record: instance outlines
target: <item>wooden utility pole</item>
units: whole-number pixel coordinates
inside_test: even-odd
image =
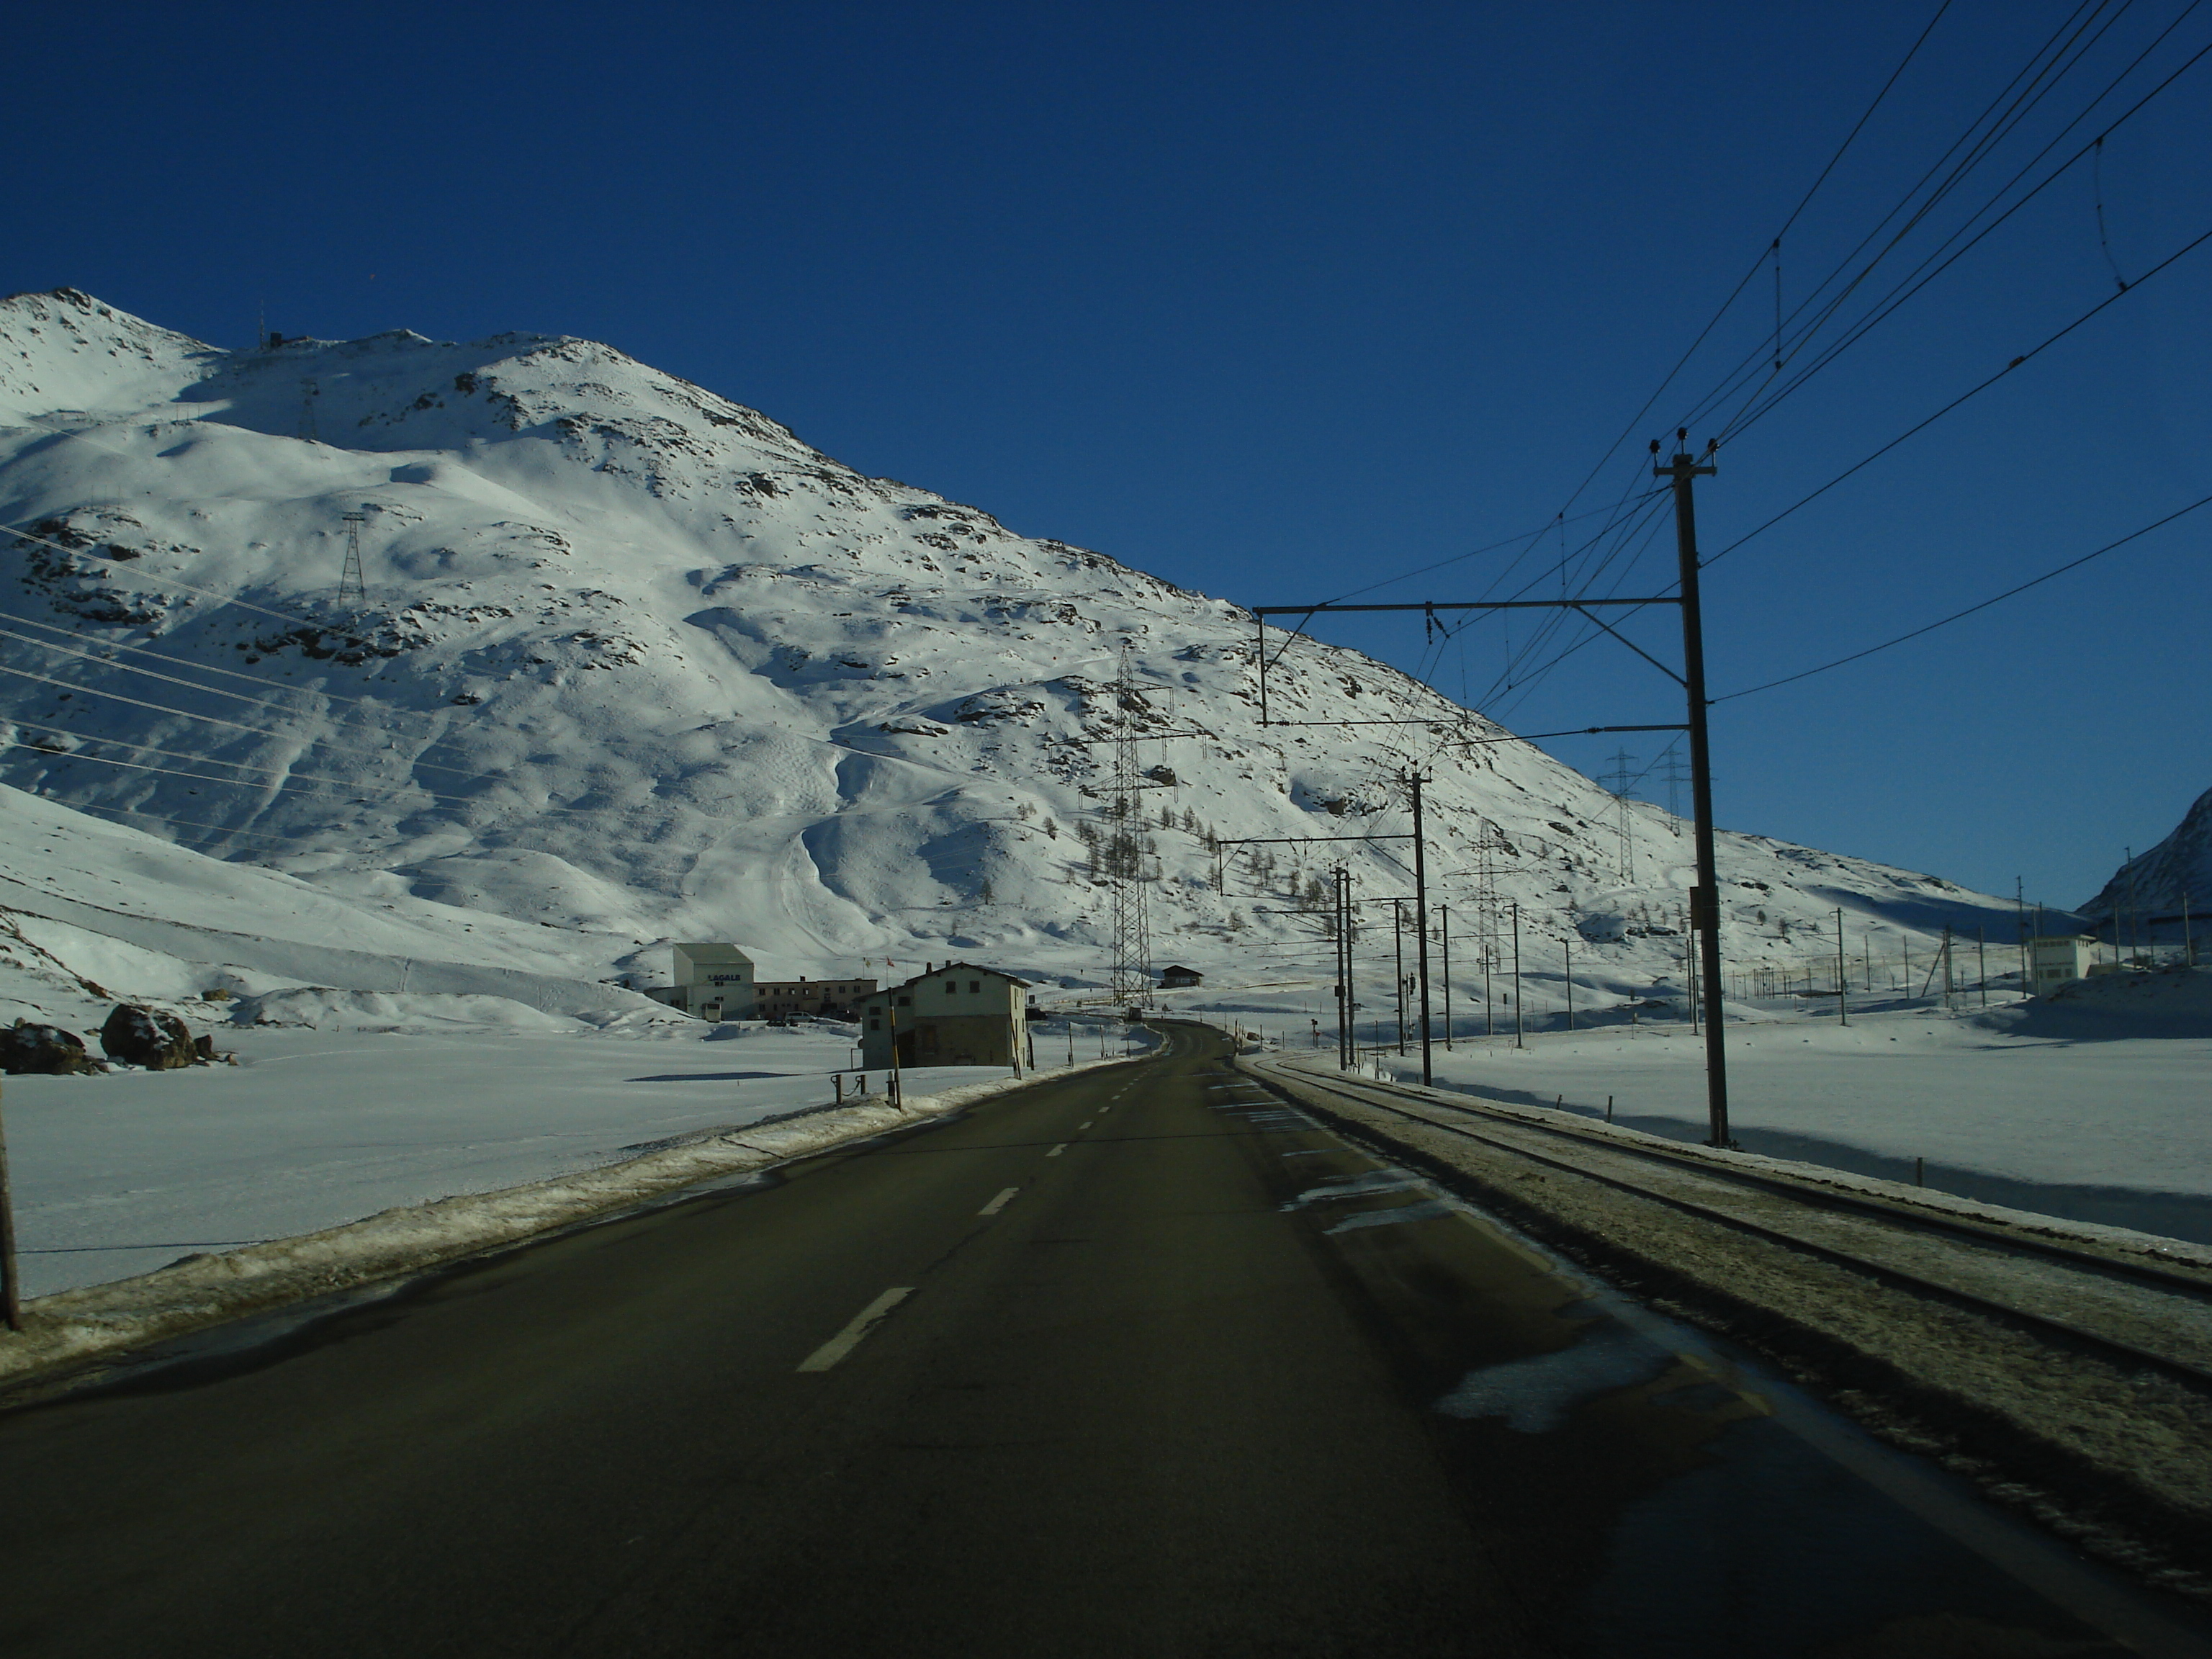
[[[1566,1003],[1567,1029],[1571,1034],[1576,1029],[1573,984],[1571,975],[1571,941],[1573,925],[1570,919],[1568,933],[1563,937],[1563,950],[1565,953],[1565,967],[1563,975]]]
[[[1838,926],[1837,940],[1838,987],[1839,1024],[1848,1026],[1848,977],[1845,954],[1845,939],[1843,911],[1839,906],[1835,912]]]
[[[1407,1024],[1407,978],[1404,969],[1403,948],[1403,909],[1401,902],[1394,901],[1394,959],[1395,980],[1395,1024],[1397,1053],[1402,1056],[1406,1050]]]
[[[1440,907],[1443,1014],[1443,1045],[1448,1052],[1451,1051],[1453,1044],[1453,1025],[1451,1003],[1451,971],[1449,951],[1449,905]],[[2185,915],[2185,939],[2186,936],[2186,923]]]
[[[1424,828],[1422,799],[1423,777],[1417,769],[1409,775],[1413,823],[1419,1020],[1423,1086],[1432,1084],[1432,1056]]]
[[[1512,974],[1514,988],[1513,997],[1515,1010],[1515,1031],[1516,1048],[1525,1048],[1524,1001],[1522,992],[1518,902],[1515,901],[1511,903],[1512,917]]]
[[[1692,891],[1692,922],[1698,940],[1704,991],[1710,1145],[1721,1149],[1735,1146],[1729,1129],[1723,1009],[1723,993],[1715,836],[1699,582],[1700,560],[1696,544],[1692,483],[1697,476],[1712,476],[1717,469],[1711,459],[1716,446],[1709,441],[1703,462],[1688,453],[1686,428],[1677,433],[1679,448],[1668,464],[1660,464],[1658,440],[1652,442],[1655,476],[1670,479],[1674,501],[1692,787],[1697,886]]]
[[[21,1304],[12,1196],[3,1132],[0,1132],[0,1317],[10,1331],[20,1332],[22,1328]]]
[[[1352,872],[1340,865],[1336,868],[1336,1069],[1351,1072],[1358,1046],[1358,1034],[1351,1027],[1356,1005],[1352,1000]]]

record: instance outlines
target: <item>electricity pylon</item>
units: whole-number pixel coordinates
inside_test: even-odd
[[[360,529],[366,518],[365,512],[356,511],[344,514],[343,518],[347,526],[347,547],[337,596],[338,605],[343,605],[350,599],[356,604],[366,605],[365,582],[360,552]]]
[[[1134,677],[1132,651],[1124,644],[1116,681],[1109,688],[1115,695],[1114,825],[1107,839],[1105,865],[1113,880],[1113,990],[1117,998],[1148,994],[1152,982],[1147,904],[1145,838],[1138,747],[1142,715],[1149,710]]]

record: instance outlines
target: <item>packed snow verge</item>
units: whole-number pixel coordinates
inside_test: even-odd
[[[748,1173],[919,1124],[988,1097],[1084,1072],[1148,1058],[1140,1054],[1080,1062],[1038,1076],[998,1079],[908,1098],[898,1107],[877,1096],[721,1133],[703,1132],[619,1164],[493,1191],[396,1207],[346,1224],[216,1254],[191,1255],[156,1272],[36,1298],[25,1304],[23,1331],[0,1334],[0,1389],[51,1377],[164,1340],[525,1243],[563,1228],[603,1220],[693,1186]]]
[[[2065,1346],[1971,1307],[1908,1292],[1868,1273],[1522,1156],[1518,1151],[1455,1135],[1449,1124],[1401,1116],[1328,1087],[1334,1069],[1246,1058],[1239,1065],[1324,1118],[1341,1122],[1634,1296],[1756,1352],[1889,1442],[1929,1458],[2068,1540],[2165,1588],[2212,1601],[2212,1427],[2202,1390],[2174,1376]],[[2209,1254],[2202,1248],[2084,1224],[2060,1223],[1783,1160],[1728,1153],[1727,1162],[1812,1185],[1858,1188],[1900,1205],[1911,1200],[1984,1220],[2024,1223],[2081,1249],[2155,1256],[2162,1265],[2203,1267]],[[1442,1091],[1386,1084],[1410,1106],[1466,1109]],[[1655,1138],[1577,1120],[1577,1134],[1650,1145]],[[1484,1103],[1483,1112],[1503,1123],[1559,1115]],[[1668,1142],[1674,1158],[1721,1157]]]

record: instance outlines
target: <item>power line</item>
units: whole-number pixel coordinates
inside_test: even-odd
[[[285,715],[299,715],[311,712],[219,687],[209,686],[134,664],[112,661],[95,652],[76,650],[52,642],[0,628],[0,639],[11,639],[60,655],[131,672],[205,694],[229,697]]]
[[[1765,247],[1647,399],[1605,451],[1597,465],[1570,495],[1566,504],[1571,506],[1640,425],[1661,398],[1719,324],[1766,261],[1768,252]],[[1938,9],[1861,116],[1772,240],[1777,242],[1792,227],[1914,57],[1948,8],[1949,0],[1942,0]]]
[[[2190,6],[2046,144],[1891,289],[1838,339],[1761,403],[1757,393],[1727,424],[1721,435],[1725,442],[1755,423],[1943,273],[2083,159],[2094,156],[2108,137],[2212,52],[2212,42],[2201,48],[2060,165],[1946,257],[1938,257],[2021,180],[2128,76],[2203,0],[2192,0]],[[1799,334],[1790,352],[1793,356],[1832,312],[1833,305]],[[1688,419],[1701,419],[1705,407],[1727,395],[1726,381]],[[1740,383],[1743,372],[1741,366],[1733,377]]]
[[[1905,642],[1968,617],[2077,568],[2132,542],[2212,502],[2210,494],[2180,509],[2085,555],[1966,608],[1896,637],[1814,668],[1713,699],[1717,702],[1746,696],[1825,672]]]
[[[1414,577],[1428,574],[1460,562],[1521,543],[1535,541],[1563,522],[1570,524],[1615,511],[1617,507],[1609,506],[1551,520],[1530,532],[1516,534],[1430,564],[1336,596],[1325,603],[1339,603]]]
[[[74,728],[7,716],[0,718],[0,726],[9,726],[70,737],[84,741],[204,764],[215,764],[264,776],[326,783],[357,792],[374,787],[356,781],[289,769],[264,767],[191,751],[180,751],[88,732]],[[75,750],[47,750],[37,744],[21,745],[55,759],[80,758],[97,760],[99,757],[82,755]],[[430,796],[434,799],[463,800],[469,798]]]
[[[161,585],[267,617],[294,625],[307,623],[307,619],[298,615],[275,611],[212,590],[199,588],[166,576],[161,578]],[[21,540],[34,542],[67,555],[99,558],[112,563],[132,562],[87,548],[72,548],[27,530],[1,526],[0,530]]]
[[[2025,115],[2056,84],[2058,77],[2080,61],[2087,49],[2086,46],[2075,52],[2075,46],[2105,9],[2103,0],[2078,8],[2032,55],[2027,66],[2016,74],[2008,86],[1969,125],[1965,133],[1946,151],[1946,158],[1958,151],[1961,145],[1972,144],[1967,159],[1952,170],[1951,177],[1939,185],[1912,220],[1917,224],[1940,199],[1956,189],[1959,184],[1988,154],[1994,142],[2012,130]],[[1927,261],[1878,303],[1875,311],[1855,324],[1846,337],[1831,345],[1814,362],[1808,366],[1754,411],[1748,407],[1731,425],[1732,434],[1771,410],[1784,398],[1801,387],[1808,379],[1874,327],[1954,262],[2084,155],[2094,152],[2094,139],[2009,207],[2002,215],[1929,271]],[[1487,707],[1490,699],[1518,685],[1523,688],[1521,702],[1558,665],[1598,635],[1584,623],[1582,636],[1532,672],[1523,666],[1533,653],[1558,633],[1567,619],[1559,616],[1550,620],[1534,634],[1479,701]],[[2088,101],[2082,112],[2066,123],[2058,134],[1992,194],[1990,204],[2000,199],[2063,139],[2064,133],[2080,124],[2154,52],[2203,1],[2191,0],[2191,4],[2163,28],[2144,49]],[[1801,302],[1796,313],[1801,316],[1823,290],[1837,280],[1879,233],[1881,228],[1906,207],[1945,164],[1941,157],[1891,210],[1827,277],[1815,286],[1813,295]],[[1857,464],[1861,468],[1897,444],[1977,393],[2003,374],[2019,367],[2093,316],[2102,307],[2097,307],[2022,356],[2015,358],[2001,374],[1954,403]],[[2212,50],[2209,45],[2196,52],[2106,125],[2100,137],[2106,135],[2132,117]],[[1761,532],[1850,475],[1846,471],[1796,504],[1712,556],[1719,558]],[[1700,410],[1727,392],[1730,385],[1740,380],[1748,365],[1758,361],[1761,354],[1753,352],[1698,404]],[[1838,295],[1799,335],[1790,351],[1799,350],[1845,295]],[[2153,270],[2156,270],[2191,251],[2198,244],[2192,243]],[[1849,288],[1855,288],[1875,266],[1870,263],[1859,276],[1853,279]],[[1967,218],[1966,226],[1989,210],[1987,204]],[[1894,238],[1875,259],[1875,264],[1897,245],[1898,238]],[[1965,232],[1966,225],[1947,240],[1947,245]],[[2012,99],[2011,108],[1999,114],[2008,98]],[[2092,45],[2105,31],[2101,27],[2088,43]],[[1501,718],[1510,715],[1510,708],[1499,711]],[[1978,131],[1986,128],[1978,140],[1972,137]],[[2108,17],[2103,27],[2108,28],[2112,20]],[[1942,252],[1941,245],[1930,258]],[[2118,295],[2108,296],[2106,304]],[[1990,125],[1994,116],[1996,125]]]
[[[1701,561],[1701,568],[1718,561],[1777,525],[2038,356],[2110,307],[2212,239],[2212,230],[2202,234],[2149,269],[2125,289],[2106,296],[2024,353],[2011,359],[2005,368],[1965,392],[1745,534]],[[1589,631],[1518,683],[1532,689],[1540,679],[1597,635]],[[1497,683],[1482,701],[1497,693]],[[1510,715],[1510,708],[1499,712],[1498,719]],[[1503,689],[1511,690],[1514,682],[1507,680]]]
[[[1788,517],[2014,372],[2129,295],[2211,239],[2212,230],[2203,233],[2148,270],[2125,289],[2110,295],[1985,380],[1974,386],[1778,514],[1700,562],[1702,568],[1715,562]]]
[[[1526,541],[1534,544],[1549,528],[1601,514],[1617,515],[1630,505],[1626,499],[1610,507],[1577,514],[1566,513],[1610,462],[1721,322],[1769,257],[1764,249],[1615,439],[1605,447],[1590,471],[1570,494],[1552,521],[1537,528],[1340,595],[1332,603],[1359,596],[1468,558]],[[1771,240],[1777,243],[1792,228],[1862,132],[1948,10],[1952,0],[1941,0],[1934,14],[1855,122]],[[1647,490],[1639,500],[1651,498],[1665,492]],[[1607,533],[1601,530],[1588,546]]]
[[[1904,194],[1811,290],[1790,315],[1792,321],[1819,305],[1811,320],[1800,328],[1785,352],[1778,332],[1775,368],[1778,371],[1784,356],[1795,356],[1912,231],[1982,163],[1997,142],[2008,134],[2066,71],[2055,66],[2109,0],[2086,1],[2033,52],[2027,62]],[[1966,159],[1959,162],[1873,258],[1830,299],[1820,304],[1819,296],[1848,273],[1853,264],[1881,234],[1884,228],[1903,213],[1963,145],[1968,147]],[[1747,354],[1718,383],[1680,418],[1682,425],[1702,422],[1710,408],[1727,397],[1765,361],[1764,345]],[[2013,97],[2012,109],[2004,117],[1997,114],[2008,97]],[[1973,136],[1995,117],[1996,120],[1978,139]],[[2090,15],[2077,30],[2074,26],[2085,12]],[[2013,96],[2025,78],[2027,88]],[[2109,84],[2091,107],[2112,89]],[[2118,13],[2104,26],[2109,29]],[[2061,40],[2073,29],[2073,39]],[[2072,61],[2078,63],[2087,46]],[[2022,107],[2032,91],[2034,98]],[[2042,91],[2033,91],[2042,82]]]
[[[67,690],[106,698],[151,711],[199,720],[264,737],[283,739],[289,735],[210,715],[178,709],[93,687],[63,680],[0,664],[0,672],[62,687]],[[514,781],[510,775],[496,773],[459,774],[453,769],[432,766],[426,763],[415,762],[410,764],[443,772],[453,773],[464,780],[514,785]],[[481,804],[475,798],[443,795],[422,788],[422,793],[431,799],[464,805]],[[565,808],[548,805],[530,810],[580,815],[611,810],[601,808],[589,809]],[[391,799],[390,788],[346,784],[341,787],[359,789],[368,793],[380,793]],[[243,763],[192,757],[207,763],[214,763],[243,769]],[[72,733],[99,743],[120,741],[80,733]],[[215,779],[207,781],[235,782],[242,781]],[[6,717],[0,715],[0,724],[6,724]],[[100,758],[95,757],[77,757],[88,759]],[[67,728],[44,728],[60,730]]]
[[[102,662],[112,661],[105,653],[121,652],[144,656],[200,672],[239,680],[270,690],[286,690],[264,675],[248,674],[156,651],[150,647],[103,641],[92,656]],[[384,709],[393,714],[428,720],[437,719],[436,715],[370,698],[354,696],[318,687],[312,694],[325,700]],[[80,631],[0,611],[0,621],[45,629],[81,641],[86,637]],[[215,691],[220,688],[195,688]]]
[[[284,789],[293,775],[311,782],[330,784],[359,796],[399,803],[401,797],[388,786],[358,785],[313,775],[293,775],[240,763],[179,755],[177,751],[150,750],[155,752],[260,774],[262,777],[277,779],[275,788]],[[71,751],[58,753],[31,744],[14,744],[52,760],[83,760],[95,763],[241,787],[269,787],[253,778],[225,778]],[[495,805],[478,799],[441,794],[418,787],[416,793],[429,800],[463,806]],[[586,816],[615,809],[602,808],[580,809],[561,807],[549,804],[528,806],[529,811],[557,813],[566,816]],[[88,740],[136,750],[148,747],[71,732]],[[65,728],[40,727],[48,731]]]

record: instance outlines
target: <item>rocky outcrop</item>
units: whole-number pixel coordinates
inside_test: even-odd
[[[103,1048],[111,1060],[153,1069],[176,1069],[204,1063],[186,1025],[174,1015],[132,1005],[118,1005],[107,1018],[100,1034]]]
[[[100,1073],[107,1068],[88,1054],[83,1042],[76,1034],[61,1028],[17,1018],[12,1028],[0,1029],[0,1071],[10,1074],[46,1074]]]

